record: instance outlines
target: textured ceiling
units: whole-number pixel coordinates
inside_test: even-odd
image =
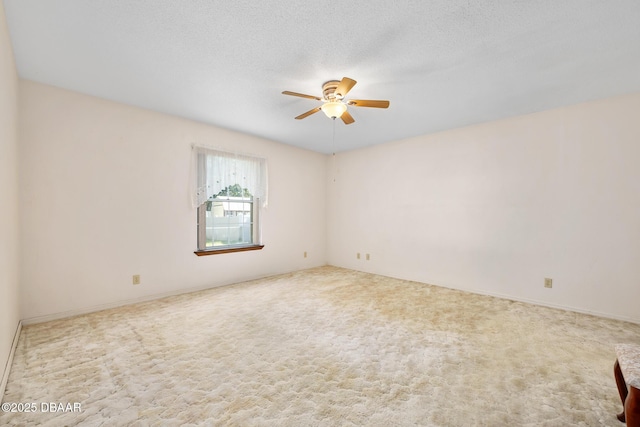
[[[360,0],[355,1],[245,0],[3,0],[20,77],[116,101],[216,125],[321,152],[341,151],[640,90],[640,0],[420,0],[416,1]],[[318,101],[281,95],[283,89],[320,96],[323,82],[348,76],[358,81],[348,97],[360,99],[390,99],[389,110],[349,107],[356,123],[346,126],[337,119],[333,146],[333,122],[320,112],[300,121],[292,118],[318,105]]]

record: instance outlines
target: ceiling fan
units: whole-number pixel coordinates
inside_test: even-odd
[[[303,119],[321,110],[330,118],[334,119],[340,117],[345,124],[350,124],[355,121],[347,110],[347,106],[382,108],[388,108],[391,103],[387,100],[345,100],[344,98],[357,82],[347,77],[343,77],[341,81],[335,80],[328,81],[322,85],[323,96],[321,97],[283,90],[282,94],[323,101],[323,105],[308,111],[296,117],[297,120]]]

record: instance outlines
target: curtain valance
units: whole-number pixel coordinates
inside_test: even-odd
[[[193,207],[198,207],[214,195],[237,184],[241,189],[249,192],[254,198],[258,198],[264,208],[267,204],[267,165],[265,159],[237,153],[232,153],[200,146],[193,146],[192,175],[191,180],[192,184],[191,193]]]

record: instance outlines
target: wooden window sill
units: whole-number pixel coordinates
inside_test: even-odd
[[[219,254],[239,252],[259,250],[263,249],[265,245],[251,245],[249,246],[227,247],[223,247],[219,249],[215,249],[199,250],[193,252],[198,256],[218,255]]]

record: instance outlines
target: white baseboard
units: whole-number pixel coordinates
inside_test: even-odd
[[[634,318],[616,315],[609,313],[602,312],[591,310],[583,309],[567,305],[556,304],[538,300],[526,298],[484,290],[480,290],[464,288],[458,288],[449,286],[433,285],[443,287],[450,289],[457,290],[474,294],[488,296],[497,298],[539,306],[566,311],[571,312],[595,316],[597,317],[628,322],[636,324],[640,324],[640,318]]]
[[[19,321],[17,327],[12,344],[8,359],[3,371],[2,380],[0,384],[0,403],[3,399],[4,395],[8,381],[9,376],[14,356],[20,336],[22,327],[22,321]]]
[[[29,325],[67,318],[86,314],[115,308],[121,307],[138,303],[153,301],[167,297],[172,296],[196,292],[221,286],[225,286],[229,284],[223,284],[221,285],[199,287],[179,290],[156,294],[131,299],[123,300],[91,306],[86,308],[61,312],[40,316],[30,318],[22,319],[22,323],[25,325]]]
[[[275,272],[244,278],[238,281],[230,281],[215,284],[188,288],[144,296],[138,298],[116,301],[108,303],[96,305],[85,308],[79,309],[22,319],[22,325],[29,325],[67,318],[120,307],[138,303],[152,301],[168,297],[206,290],[265,278],[283,274],[291,273],[299,270],[291,270],[293,271]]]
[[[157,294],[149,295],[134,299],[122,300],[81,309],[55,313],[48,315],[22,319],[21,323],[26,326],[27,325],[46,322],[124,306],[138,303],[151,301],[167,297],[210,289],[269,277],[277,275],[290,273],[318,267],[318,266],[298,270],[279,272],[274,272],[254,277],[245,278],[238,281],[233,281],[211,285],[183,289]],[[432,285],[480,295],[490,296],[515,301],[562,310],[591,315],[603,318],[606,318],[640,324],[640,318],[633,318],[595,311],[588,310],[524,298],[516,297],[511,295],[492,292],[484,290],[479,290],[440,285],[436,285],[432,283]],[[385,276],[384,274],[335,265],[337,267],[370,273]],[[389,277],[393,277],[404,280],[415,281],[421,283],[426,283],[416,279],[397,276],[386,275]]]
[[[387,274],[379,273],[336,265],[337,267],[355,270],[378,275],[428,284],[439,287],[466,292],[474,294],[488,296],[540,306],[599,317],[609,319],[623,321],[636,324],[640,324],[640,318],[634,317],[622,316],[604,312],[579,308],[567,305],[556,304],[538,300],[526,298],[484,290],[473,289],[461,287],[442,285],[409,277],[395,276]]]
[[[640,319],[615,315],[608,313],[578,308],[571,306],[560,305],[526,298],[520,298],[498,293],[466,290],[466,292],[474,293],[514,301],[555,309],[577,313],[595,316],[597,317],[628,322],[636,324],[640,324]]]

